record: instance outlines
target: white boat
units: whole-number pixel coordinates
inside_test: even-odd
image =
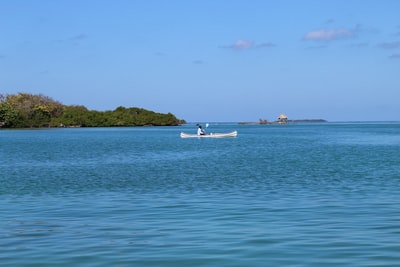
[[[180,137],[183,138],[220,138],[231,137],[235,137],[237,136],[237,132],[236,130],[228,133],[212,133],[204,135],[190,134],[182,132],[180,133]]]

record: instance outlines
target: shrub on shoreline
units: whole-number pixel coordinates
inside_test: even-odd
[[[25,93],[18,93],[17,95],[0,95],[0,128],[30,128],[53,127],[111,127],[134,126],[174,126],[184,124],[184,120],[177,119],[172,113],[163,114],[137,107],[126,108],[121,106],[111,111],[104,111],[88,110],[85,106],[75,105],[64,105],[61,103],[41,94],[37,95]]]

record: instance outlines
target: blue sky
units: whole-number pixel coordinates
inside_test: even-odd
[[[332,121],[400,120],[400,0],[251,0],[247,1],[229,0],[51,0],[0,0],[0,94],[14,94],[20,92],[43,94],[68,105],[83,105],[94,110],[112,110],[119,106],[143,108],[163,113],[170,112],[190,122],[225,122],[273,120],[283,112],[291,119],[325,119]]]

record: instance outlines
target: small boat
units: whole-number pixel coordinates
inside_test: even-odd
[[[182,132],[180,133],[180,137],[183,138],[220,138],[231,137],[235,137],[237,136],[237,132],[236,130],[228,133],[212,133],[204,135],[190,134]]]

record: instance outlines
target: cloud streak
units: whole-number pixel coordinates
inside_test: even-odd
[[[392,55],[388,57],[391,59],[395,59],[400,60],[400,54],[392,54]]]
[[[339,29],[321,29],[313,31],[311,31],[307,33],[303,36],[303,40],[325,41],[329,41],[348,38],[352,38],[355,37],[356,33],[354,30],[343,28]]]
[[[258,44],[251,40],[239,39],[230,45],[225,45],[220,47],[223,48],[230,49],[239,51],[242,50],[247,50],[259,48],[271,48],[276,46],[276,45],[270,42],[267,42]]]
[[[88,37],[85,33],[81,33],[74,36],[69,37],[64,39],[61,39],[57,40],[57,42],[62,43],[69,43],[76,44],[81,42],[87,39]]]
[[[256,48],[271,48],[276,46],[275,44],[268,42],[267,43],[263,43],[256,45]]]
[[[69,40],[74,41],[78,41],[82,40],[87,39],[87,35],[83,33],[82,33],[80,34],[79,34],[75,36],[70,37]]]
[[[395,49],[400,48],[400,41],[396,42],[389,42],[383,43],[377,46],[383,49]]]
[[[204,61],[199,59],[195,59],[197,60],[193,60],[192,63],[196,65],[200,65],[204,64]]]
[[[254,42],[249,40],[244,40],[238,39],[234,44],[230,46],[232,49],[239,50],[246,50],[252,48],[254,46]]]

